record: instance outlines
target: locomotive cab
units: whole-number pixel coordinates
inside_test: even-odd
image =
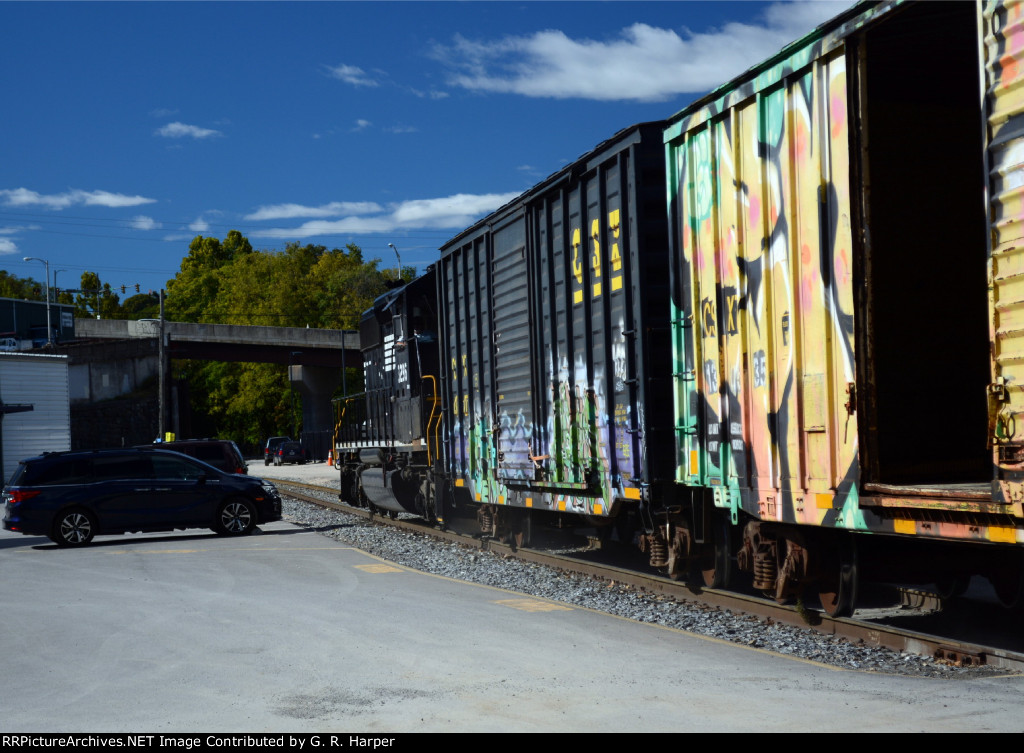
[[[360,346],[363,356],[365,392],[336,400],[335,450],[341,474],[341,498],[344,502],[375,508],[395,516],[401,511],[435,518],[428,486],[430,471],[438,452],[437,438],[440,415],[437,384],[438,352],[436,297],[433,273],[428,273],[379,297],[360,321]]]

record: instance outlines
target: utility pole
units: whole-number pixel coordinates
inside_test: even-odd
[[[397,282],[401,284],[402,278],[402,270],[400,256],[397,247],[392,243],[387,244],[394,250],[398,263],[398,273]]]
[[[45,266],[45,273],[44,286],[46,301],[47,333],[47,345],[52,348],[54,344],[53,336],[49,287],[50,271],[49,261],[35,257],[23,257],[23,261],[37,261],[42,262]]]
[[[165,436],[165,422],[166,408],[165,404],[166,386],[165,327],[164,290],[160,288],[159,301],[159,334],[158,355],[159,391],[158,408],[159,412],[158,427],[158,436],[162,442]]]

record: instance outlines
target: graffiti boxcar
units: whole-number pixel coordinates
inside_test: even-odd
[[[1005,141],[1019,136],[1003,99],[1021,100],[1006,77],[1017,75],[1018,11],[996,6],[982,14],[969,3],[887,4],[855,8],[678,115],[666,131],[672,250],[677,483],[707,492],[714,518],[745,526],[737,562],[754,573],[755,585],[784,599],[817,581],[831,611],[850,611],[854,599],[858,548],[877,548],[886,544],[831,532],[848,530],[978,542],[1024,542],[1018,483],[1000,480],[1021,468],[1020,437],[1013,434],[1020,357],[1002,358],[1006,343],[1019,335],[1017,287],[1019,251],[1004,229],[1018,239],[1019,220],[999,224],[999,215],[1019,214],[1019,181],[995,169],[995,182],[1014,183],[1014,199],[994,188],[993,302],[987,287],[986,138],[992,140],[993,159],[1007,165]],[[1010,595],[1019,591],[1017,556],[977,552],[977,567]],[[946,550],[936,547],[900,559],[916,561],[927,580],[942,579]],[[962,548],[948,567],[951,573],[976,556]],[[727,568],[728,541],[721,540],[719,561]],[[708,582],[721,582],[724,574],[711,567]],[[909,568],[892,567],[892,575],[910,578]],[[877,569],[884,556],[862,558]],[[978,60],[983,36],[987,63]],[[991,362],[989,325],[995,326]]]
[[[985,576],[1008,605],[1024,596],[1024,359],[1024,25],[1020,3],[860,3],[669,119],[626,129],[452,239],[429,274],[379,300],[363,320],[368,393],[341,405],[337,440],[344,496],[394,513],[405,509],[441,519],[450,505],[477,510],[484,530],[493,535],[527,535],[532,510],[609,530],[611,521],[674,578],[697,573],[709,587],[727,584],[736,568],[751,572],[755,587],[783,601],[816,590],[827,612],[851,613],[860,578],[933,584],[953,594],[973,575]]]
[[[564,511],[606,520],[621,503],[648,498],[652,479],[671,477],[671,419],[665,408],[669,401],[667,248],[662,123],[628,128],[444,245],[438,267],[442,350],[448,364],[442,369],[449,470],[454,480],[454,500],[481,504],[486,521],[496,530],[518,527],[517,509]]]

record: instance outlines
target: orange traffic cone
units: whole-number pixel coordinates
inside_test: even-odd
[[[331,466],[333,466],[333,450],[329,450],[329,451],[326,463]]]

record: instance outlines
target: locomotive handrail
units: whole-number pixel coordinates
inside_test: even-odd
[[[359,421],[358,417],[348,417],[354,419],[346,423],[346,419],[349,409],[361,405],[365,407],[366,392],[333,399],[332,403],[336,405],[337,419],[335,424],[333,440],[335,449],[339,446],[339,441],[356,440],[361,437],[351,436],[354,432],[344,430],[353,428],[353,424]],[[359,425],[356,429],[361,431],[363,427]]]
[[[427,433],[426,442],[428,454],[428,464],[433,465],[433,458],[431,452],[431,442],[435,442],[434,455],[439,457],[439,428],[441,417],[441,411],[439,410],[440,400],[438,393],[438,388],[436,376],[431,375],[425,375],[420,378],[424,381],[430,380],[432,383],[432,395],[431,408],[427,423]]]

